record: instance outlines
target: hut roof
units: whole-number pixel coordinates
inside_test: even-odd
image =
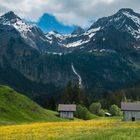
[[[122,102],[121,104],[121,108],[122,110],[131,111],[140,111],[140,102]]]
[[[76,111],[76,105],[74,104],[59,104],[58,109],[58,111],[74,111],[72,112]]]

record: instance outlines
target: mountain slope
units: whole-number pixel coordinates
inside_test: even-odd
[[[31,100],[25,96],[22,95],[18,93],[14,90],[6,86],[0,86],[0,124],[7,124],[7,123],[11,124],[15,123],[30,122],[48,121],[56,121],[63,120],[57,117],[55,112],[47,110],[44,109]]]

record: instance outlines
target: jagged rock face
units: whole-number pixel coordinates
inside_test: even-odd
[[[26,41],[22,38],[20,34],[14,27],[5,25],[0,25],[0,40],[2,40],[0,46],[0,63],[2,68],[3,68],[8,65],[8,67],[10,67],[18,71],[26,77],[32,81],[40,82],[45,83],[53,83],[60,86],[65,85],[69,82],[69,80],[73,81],[76,79],[71,69],[71,66],[69,61],[65,60],[66,61],[65,65],[69,70],[64,71],[63,68],[63,62],[61,65],[61,56],[46,55],[42,55],[42,53],[36,49],[35,49],[28,45]]]
[[[64,87],[70,81],[75,84],[76,83],[81,83],[84,88],[90,91],[101,92],[108,90],[114,90],[125,87],[134,83],[140,78],[140,54],[139,50],[140,46],[140,15],[136,13],[130,9],[122,9],[112,16],[99,19],[98,21],[94,23],[87,31],[83,31],[81,28],[77,28],[77,29],[73,34],[67,35],[63,35],[58,33],[54,31],[50,32],[45,35],[39,28],[33,25],[28,24],[17,16],[12,12],[10,12],[0,17],[0,68],[3,69],[7,68],[7,66],[17,71],[26,78],[31,81],[34,81],[40,83],[52,83],[58,86]]]

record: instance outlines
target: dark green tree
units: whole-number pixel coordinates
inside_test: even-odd
[[[73,87],[71,82],[70,81],[64,90],[64,92],[62,96],[62,102],[68,104],[73,103]]]
[[[86,97],[83,90],[77,85],[72,86],[72,84],[70,81],[64,90],[64,92],[62,96],[62,102],[64,103],[68,103],[72,104],[72,103],[85,105],[86,99]]]

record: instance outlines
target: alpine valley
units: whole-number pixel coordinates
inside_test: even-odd
[[[5,14],[0,17],[0,84],[4,84],[10,86],[18,91],[27,95],[42,105],[46,104],[44,99],[50,96],[57,96],[59,99],[62,89],[64,89],[70,81],[73,85],[77,84],[91,96],[99,96],[108,91],[115,91],[128,88],[139,83],[140,77],[140,14],[136,13],[131,9],[122,9],[112,16],[101,18],[92,24],[89,29],[85,30],[78,26],[71,34],[65,35],[61,34],[56,31],[52,31],[45,34],[38,26],[27,23],[19,17],[12,11]]]

